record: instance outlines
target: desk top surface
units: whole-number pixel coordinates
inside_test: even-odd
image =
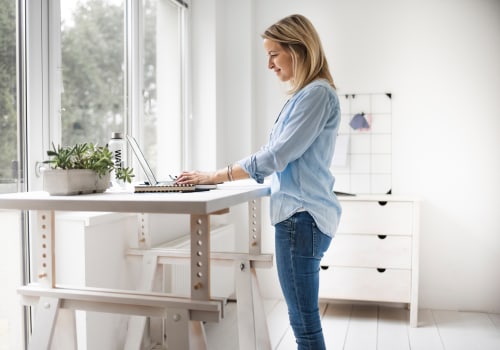
[[[140,193],[118,192],[108,192],[97,194],[93,194],[69,196],[52,196],[42,191],[2,194],[0,196],[0,209],[29,210],[81,211],[129,212],[140,213],[174,213],[197,214],[209,214],[238,204],[269,195],[269,186],[246,182],[242,184],[231,184],[220,186],[216,189],[210,191],[177,193]]]

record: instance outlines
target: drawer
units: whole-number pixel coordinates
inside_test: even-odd
[[[337,234],[332,241],[329,249],[325,254],[322,260],[323,265],[347,266],[352,267],[396,268],[411,269],[411,250],[412,238],[409,236],[390,236]]]
[[[365,233],[387,235],[411,235],[413,230],[413,202],[384,202],[386,205],[382,205],[377,201],[345,201],[341,202],[342,210],[342,215],[337,232],[340,233]]]
[[[320,280],[319,297],[325,299],[337,299],[360,300],[386,302],[399,302],[406,303],[410,302],[411,282],[411,271],[402,269],[390,269],[380,270],[373,268],[327,267],[329,268],[322,267],[320,271]]]

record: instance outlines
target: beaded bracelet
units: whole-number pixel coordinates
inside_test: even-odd
[[[229,181],[233,181],[232,170],[232,166],[234,165],[230,164],[227,167],[227,176]]]

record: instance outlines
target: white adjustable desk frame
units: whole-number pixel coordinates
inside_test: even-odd
[[[261,254],[261,197],[269,195],[269,187],[261,185],[256,185],[190,193],[109,193],[73,196],[50,196],[45,192],[31,192],[0,195],[0,209],[27,210],[36,211],[36,225],[34,233],[38,235],[40,244],[36,248],[39,270],[36,276],[36,282],[18,289],[24,303],[37,305],[35,320],[29,350],[50,349],[53,344],[63,344],[64,349],[76,349],[76,332],[53,341],[56,322],[60,309],[64,310],[74,324],[74,310],[97,311],[132,315],[129,324],[125,349],[140,350],[146,317],[160,317],[166,320],[168,349],[181,350],[207,349],[206,340],[202,322],[218,322],[223,315],[223,302],[210,296],[210,265],[213,260],[230,261],[236,266],[236,290],[240,349],[271,349],[268,331],[255,269],[272,265],[272,254]],[[76,288],[57,286],[55,272],[56,257],[54,251],[55,241],[55,211],[97,211],[112,212],[189,214],[191,218],[191,252],[148,249],[144,236],[138,240],[144,244],[129,254],[142,255],[142,279],[137,291],[88,288]],[[249,253],[210,253],[210,215],[226,211],[231,207],[248,201],[249,229]],[[190,259],[191,273],[191,298],[186,298],[152,292],[152,281],[158,264]]]

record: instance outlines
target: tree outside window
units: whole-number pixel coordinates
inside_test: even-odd
[[[16,163],[17,157],[17,123],[16,62],[16,8],[15,1],[9,0],[0,0],[0,109],[0,192],[13,192],[17,191],[16,181],[17,175],[16,171],[17,167]]]
[[[124,8],[123,1],[89,0],[76,2],[71,14],[62,14],[61,33],[62,69],[63,83],[61,99],[61,124],[62,145],[69,145],[88,142],[106,144],[114,131],[123,131],[123,126],[125,113],[124,94],[125,69],[124,58]]]

